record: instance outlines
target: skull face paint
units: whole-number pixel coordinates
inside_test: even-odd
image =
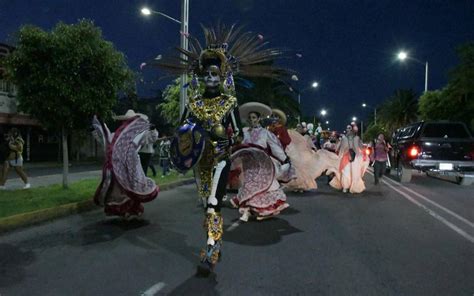
[[[220,84],[220,68],[215,65],[211,65],[207,67],[205,73],[204,71],[204,75],[203,80],[206,87],[207,88],[217,88]]]

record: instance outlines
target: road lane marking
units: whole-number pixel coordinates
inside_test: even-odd
[[[141,296],[152,296],[156,294],[158,292],[165,287],[166,284],[163,282],[159,282],[151,287],[141,294]]]
[[[468,240],[472,243],[474,243],[474,237],[470,235],[463,230],[458,227],[441,216],[434,211],[425,206],[414,199],[406,193],[402,191],[390,184],[386,181],[382,180],[385,184],[394,190],[416,205],[420,207],[426,211],[430,215],[446,225],[453,230]]]
[[[472,236],[467,233],[463,230],[452,223],[448,221],[433,210],[430,209],[426,206],[417,201],[412,197],[406,193],[402,191],[386,181],[385,179],[382,179],[383,184],[384,183],[392,189],[397,192],[408,200],[424,210],[430,215],[444,224],[465,238],[472,243],[474,243],[474,236]],[[399,184],[392,180],[389,180],[395,182],[398,186],[407,189],[404,186]],[[373,175],[373,173],[369,171],[370,174]]]
[[[395,181],[391,179],[386,179],[389,181],[393,183],[393,184],[397,184],[409,192],[417,196],[433,205],[446,212],[450,214],[454,217],[470,226],[474,229],[474,223],[461,216],[450,210],[431,200],[425,196],[403,185],[398,183]]]
[[[392,178],[386,178],[382,179],[385,181],[387,180],[396,185],[415,195],[429,203],[430,203],[435,206],[449,214],[468,225],[473,228],[474,228],[474,223],[463,217],[452,211],[433,201],[427,197],[396,181],[391,179]],[[368,170],[369,174],[373,175],[373,170]]]
[[[237,221],[238,222],[235,222],[229,226],[226,230],[227,231],[232,231],[240,225],[241,224]]]

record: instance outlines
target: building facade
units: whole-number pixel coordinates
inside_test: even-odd
[[[0,141],[4,141],[4,135],[13,127],[18,128],[25,141],[24,153],[23,156],[25,161],[62,161],[62,154],[61,135],[57,132],[48,131],[41,126],[40,122],[28,115],[18,111],[17,91],[15,85],[4,78],[4,69],[0,68]],[[68,139],[69,147],[74,147],[75,149],[69,149],[70,155],[75,159],[96,157],[98,149],[91,136],[80,144],[73,136]],[[0,59],[4,58],[15,49],[7,44],[0,43]],[[73,146],[70,142],[74,142]]]

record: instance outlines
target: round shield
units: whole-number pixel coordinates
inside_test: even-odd
[[[185,123],[185,124],[178,128],[171,143],[170,152],[171,160],[174,166],[181,172],[185,172],[193,168],[196,163],[198,163],[204,150],[206,132],[203,128],[196,124],[189,121]]]

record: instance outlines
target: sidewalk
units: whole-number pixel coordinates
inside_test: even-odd
[[[4,218],[0,218],[0,233],[10,231],[15,229],[40,223],[66,216],[100,208],[95,205],[91,198],[84,201],[66,204],[55,207],[9,216]],[[57,166],[45,164],[37,164],[33,169],[30,165],[28,173],[28,180],[32,188],[42,187],[57,184],[62,184],[63,178],[61,171]],[[75,169],[81,171],[71,172],[68,175],[69,184],[79,181],[89,179],[93,179],[100,180],[103,171],[98,168],[95,162],[91,164],[76,164]],[[14,171],[10,171],[9,178],[5,184],[6,190],[28,190],[23,188],[24,184],[22,180],[18,177]],[[169,183],[159,185],[161,191],[169,190],[178,186],[194,183],[194,178],[188,177]],[[39,175],[32,177],[29,173],[36,169]],[[27,170],[29,166],[25,166]],[[48,172],[55,172],[50,174]]]
[[[24,163],[24,169],[28,177],[28,180],[32,188],[41,187],[56,184],[62,184],[63,175],[62,174],[63,164],[56,162],[36,162],[32,163]],[[69,184],[86,179],[99,179],[101,175],[101,164],[93,161],[85,161],[81,162],[70,162],[68,178]],[[5,184],[7,190],[15,190],[23,188],[24,184],[12,167],[9,172],[7,180]]]
[[[63,174],[52,174],[48,175],[33,177],[27,177],[32,189],[33,188],[42,187],[55,184],[62,184],[63,178]],[[68,173],[68,179],[69,183],[71,183],[86,179],[95,179],[99,180],[102,173],[102,170],[92,170],[94,171],[89,171],[73,173]],[[24,185],[23,181],[19,177],[11,179],[8,179],[5,185],[6,189],[4,190],[15,190],[22,189]]]

